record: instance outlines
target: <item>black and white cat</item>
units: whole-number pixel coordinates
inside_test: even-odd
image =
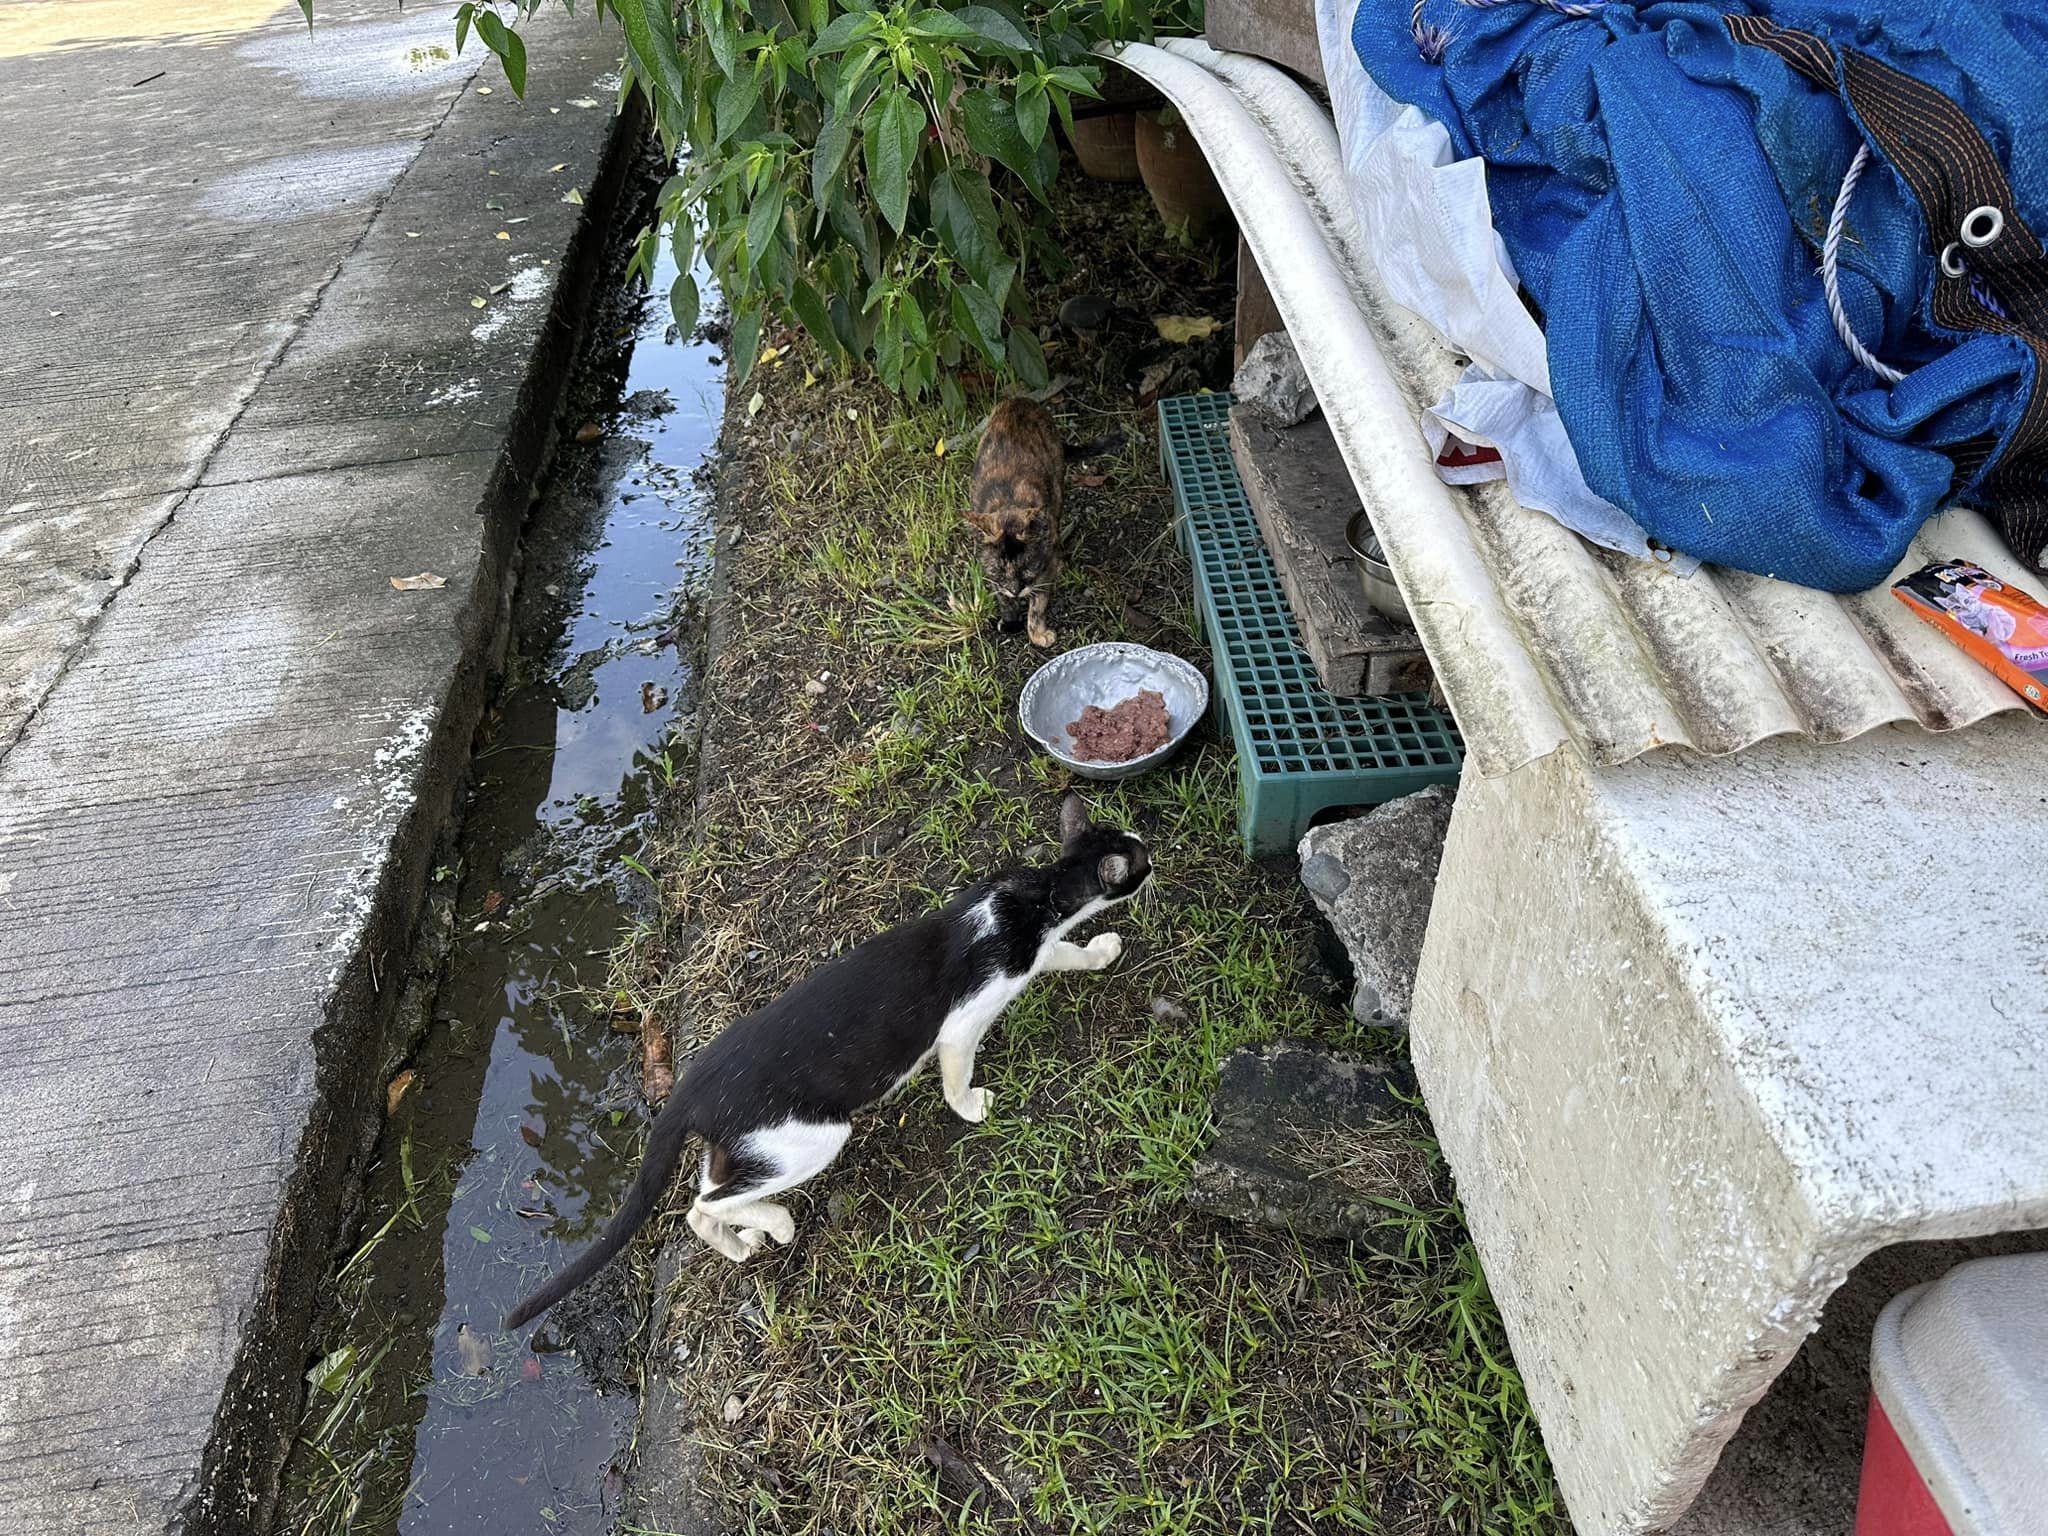
[[[687,1217],[703,1242],[739,1263],[770,1238],[787,1245],[795,1234],[789,1210],[770,1199],[824,1171],[849,1139],[852,1114],[891,1095],[936,1055],[946,1101],[965,1121],[980,1122],[988,1111],[988,1091],[971,1085],[976,1052],[989,1029],[1036,975],[1047,970],[1104,970],[1123,952],[1121,938],[1106,932],[1079,946],[1064,935],[1097,913],[1136,894],[1152,872],[1146,848],[1134,835],[1093,826],[1078,795],[1068,795],[1061,811],[1062,854],[1051,867],[1011,871],[968,888],[941,910],[892,928],[816,969],[761,1009],[736,1021],[696,1053],[656,1121],[642,1165],[619,1211],[594,1244],[506,1315],[504,1326],[515,1329],[561,1300],[617,1254],[656,1209],[692,1132],[704,1141],[699,1194]]]

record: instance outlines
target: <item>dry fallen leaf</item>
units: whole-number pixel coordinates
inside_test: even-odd
[[[415,1079],[415,1071],[409,1068],[400,1072],[389,1081],[386,1094],[387,1116],[394,1113]]]
[[[643,682],[641,690],[641,698],[643,713],[654,713],[665,705],[667,698],[667,690],[658,686],[651,682]]]
[[[495,914],[503,904],[504,898],[502,891],[493,889],[487,892],[482,904],[482,913],[487,917]]]
[[[548,174],[555,174],[567,169],[567,162],[562,162],[554,165],[548,168]]]
[[[594,98],[585,97],[570,100],[568,105],[580,108],[590,109],[598,107],[600,103]]]
[[[577,443],[589,443],[598,440],[603,434],[603,427],[599,422],[591,421],[579,427],[574,435]]]
[[[496,233],[495,238],[502,241],[509,241],[511,238],[509,231],[503,230]]]
[[[481,296],[473,296],[470,301],[471,307],[479,309],[486,307],[487,300]]]
[[[405,231],[406,238],[420,238],[422,232],[414,230]]]
[[[488,1373],[491,1360],[491,1350],[489,1340],[473,1331],[464,1323],[458,1328],[457,1341],[462,1373],[468,1376],[482,1376]]]
[[[568,204],[581,205],[584,201],[579,189],[572,187],[562,196],[561,201]]]
[[[934,456],[938,458],[943,458],[947,451],[946,439],[942,436],[936,442],[934,450]]]
[[[1073,483],[1079,486],[1089,488],[1098,488],[1106,484],[1107,476],[1100,474],[1086,474],[1073,476]]]
[[[1214,317],[1168,316],[1154,316],[1155,327],[1161,339],[1183,344],[1209,337],[1220,328],[1221,322]]]
[[[757,390],[748,401],[747,412],[749,418],[757,416],[763,408],[765,403],[764,396]]]
[[[507,291],[513,286],[510,280],[493,285],[488,291],[490,295],[495,296]]]
[[[493,88],[486,86],[478,86],[476,94],[486,96],[493,94]]]
[[[1156,398],[1174,370],[1174,363],[1163,362],[1148,366],[1143,372],[1138,383],[1137,395],[1140,403],[1147,403]]]
[[[641,1028],[644,1051],[642,1088],[644,1097],[652,1104],[666,1100],[674,1085],[671,1044],[667,1030],[655,1016],[651,1008],[642,1013]]]
[[[392,588],[401,591],[439,590],[446,586],[448,578],[429,572],[422,572],[412,576],[389,578]]]
[[[736,1424],[745,1412],[745,1404],[737,1394],[727,1396],[722,1408],[722,1417],[727,1424]]]
[[[757,356],[757,365],[769,363],[778,356],[781,350],[773,345],[768,345],[761,348]]]

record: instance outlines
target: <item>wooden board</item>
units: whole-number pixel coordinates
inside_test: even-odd
[[[1365,600],[1357,563],[1345,540],[1346,525],[1360,505],[1346,466],[1320,411],[1298,427],[1277,430],[1242,406],[1230,412],[1231,451],[1262,534],[1279,571],[1303,643],[1327,691],[1341,698],[1427,690],[1434,678],[1416,632],[1379,614]]]
[[[1268,60],[1321,87],[1325,86],[1313,0],[1206,0],[1205,31],[1208,42],[1218,50],[1246,54]]]
[[[1242,366],[1245,356],[1262,335],[1286,329],[1257,262],[1241,233],[1237,243],[1237,292],[1234,323],[1233,371]]]

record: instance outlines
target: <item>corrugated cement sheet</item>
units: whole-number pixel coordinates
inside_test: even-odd
[[[1834,744],[1894,723],[1947,732],[2028,706],[1882,589],[1844,598],[1711,566],[1688,578],[1594,548],[1547,517],[1516,505],[1502,482],[1468,488],[1445,486],[1436,476],[1416,420],[1456,377],[1460,364],[1429,326],[1386,298],[1350,202],[1336,130],[1326,109],[1278,68],[1189,39],[1114,54],[1179,108],[1218,176],[1304,361],[1481,774],[1500,775],[1571,742],[1595,762],[1613,765],[1666,745],[1722,756],[1773,736],[1796,735]],[[1901,570],[1943,558],[1974,559],[2048,601],[2039,583],[2018,579],[2017,562],[1979,514],[1958,508],[1925,528]]]

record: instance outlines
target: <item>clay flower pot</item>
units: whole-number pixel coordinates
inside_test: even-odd
[[[1192,134],[1173,107],[1138,114],[1135,137],[1136,155],[1141,177],[1163,222],[1172,231],[1198,235],[1228,218],[1229,205]]]
[[[1131,182],[1141,179],[1135,141],[1137,113],[1131,111],[1094,116],[1077,117],[1068,138],[1078,164],[1084,175],[1094,179],[1118,182]]]

